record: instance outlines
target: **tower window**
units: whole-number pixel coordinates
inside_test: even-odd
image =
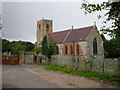
[[[93,41],[93,54],[97,54],[97,42],[96,37]]]
[[[41,25],[39,25],[39,29],[41,29]]]
[[[46,24],[46,30],[47,32],[49,28],[49,24]]]
[[[79,45],[76,46],[76,52],[78,56],[79,54]]]

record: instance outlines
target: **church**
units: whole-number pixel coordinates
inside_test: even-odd
[[[72,27],[71,29],[55,32],[53,32],[53,21],[51,20],[43,19],[39,21],[37,21],[37,40],[36,47],[38,48],[42,47],[42,41],[45,36],[47,37],[47,42],[50,43],[52,39],[53,40],[54,40],[58,47],[58,53],[59,55],[70,56],[76,56],[82,58],[87,58],[91,56],[91,57],[104,58],[104,54],[103,41],[98,30],[97,29],[96,25],[88,26],[87,27],[75,28]]]

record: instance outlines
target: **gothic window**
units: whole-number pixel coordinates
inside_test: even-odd
[[[65,54],[67,54],[67,50],[68,52],[67,47],[67,46],[65,46]]]
[[[47,25],[46,23],[46,31],[48,31],[49,27],[48,23]]]
[[[97,42],[96,37],[93,41],[93,54],[97,54]]]
[[[76,46],[76,52],[78,56],[79,54],[79,45]]]
[[[72,44],[70,48],[71,54],[73,54],[73,48]]]

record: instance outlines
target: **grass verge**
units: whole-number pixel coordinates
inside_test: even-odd
[[[111,76],[107,74],[100,73],[95,71],[85,70],[77,70],[70,68],[69,68],[62,66],[53,64],[49,64],[41,63],[37,65],[39,65],[45,66],[45,69],[49,70],[58,71],[63,71],[64,72],[73,74],[87,77],[93,77],[105,80],[113,81],[118,82],[120,82],[120,77],[115,75]]]

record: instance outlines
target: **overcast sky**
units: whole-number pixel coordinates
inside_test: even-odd
[[[98,20],[96,16],[99,14],[97,13],[105,13],[105,11],[103,12],[94,13],[86,15],[85,15],[83,10],[79,9],[81,8],[81,2],[6,2],[2,3],[2,15],[3,33],[3,38],[5,38],[9,40],[20,40],[34,42],[32,43],[36,42],[36,29],[37,31],[36,25],[37,21],[43,18],[48,19],[53,19],[53,30],[54,32],[62,30],[70,29],[72,25],[74,28],[78,28],[87,26],[94,25],[94,21],[96,21],[96,24],[98,28],[102,25],[101,23],[104,18],[100,20]]]

